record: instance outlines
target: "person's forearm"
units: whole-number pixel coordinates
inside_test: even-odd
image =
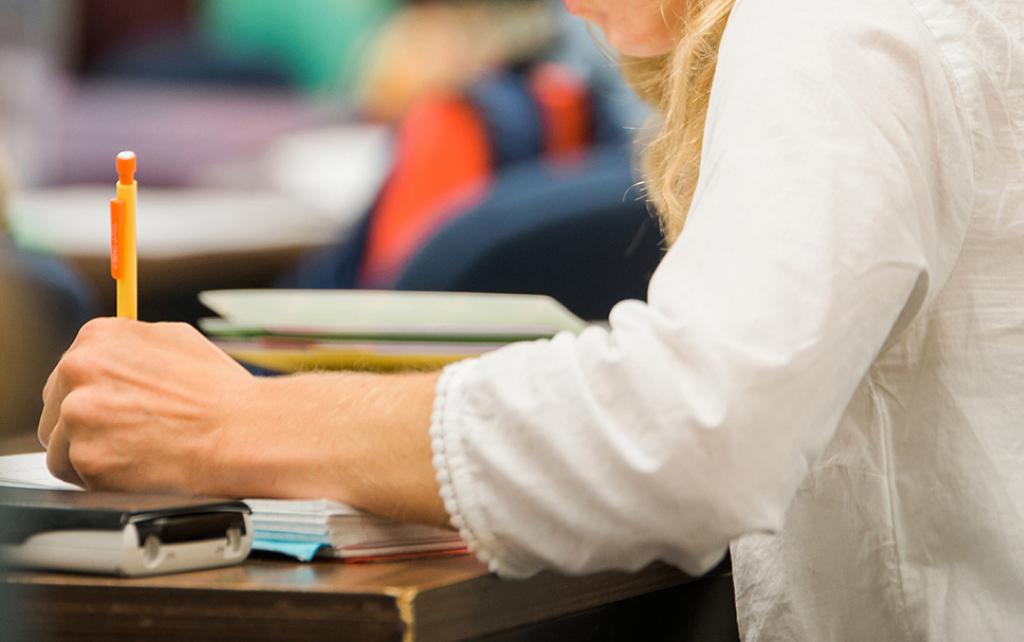
[[[86,324],[51,375],[43,391],[44,407],[38,426],[39,441],[47,447],[47,464],[55,476],[93,490],[181,493],[233,497],[332,498],[385,515],[437,524],[447,522],[433,471],[429,429],[437,374],[392,375],[312,374],[278,378],[255,378],[190,326],[171,323],[143,323],[122,319],[97,319]]]
[[[280,497],[328,497],[386,516],[441,525],[449,522],[439,494],[432,462],[429,427],[438,373],[402,375],[314,374],[255,380],[250,398],[239,411],[253,425],[235,426],[223,432],[224,450],[232,454],[224,459],[224,490],[232,494]]]

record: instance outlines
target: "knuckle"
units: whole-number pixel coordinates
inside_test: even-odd
[[[47,379],[41,392],[43,403],[47,402],[53,390],[57,376],[57,368],[54,367]]]
[[[89,340],[105,333],[109,328],[113,319],[105,317],[90,319],[79,329],[79,337],[84,340]]]
[[[72,467],[83,480],[93,480],[101,476],[105,471],[105,459],[97,449],[86,443],[80,442],[72,442],[68,451],[68,457]]]
[[[88,350],[76,349],[65,354],[58,367],[61,374],[69,381],[73,383],[85,381],[95,370],[95,362]]]
[[[79,329],[78,336],[75,342],[75,346],[88,345],[104,341],[107,338],[116,334],[119,330],[127,321],[121,318],[102,317],[92,319],[87,322]]]
[[[51,474],[59,479],[67,481],[67,467],[54,455],[54,451],[48,451],[47,456],[47,467]]]
[[[197,331],[189,324],[181,322],[171,322],[166,325],[167,329],[171,332],[180,336],[193,336]]]
[[[69,459],[57,450],[47,450],[47,467],[52,474],[59,479],[67,482],[74,483],[78,481],[78,475],[70,464]]]
[[[98,406],[92,396],[79,389],[68,394],[61,404],[60,410],[61,420],[69,426],[76,426],[90,422],[98,415]]]

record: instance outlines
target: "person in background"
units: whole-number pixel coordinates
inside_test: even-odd
[[[533,293],[551,296],[584,319],[606,319],[612,306],[623,299],[642,299],[651,275],[663,253],[661,235],[636,184],[632,130],[645,118],[638,99],[622,100],[630,91],[586,27],[546,1],[412,2],[382,29],[369,48],[371,62],[363,76],[360,112],[374,119],[396,119],[391,171],[360,221],[331,245],[315,251],[277,281],[277,286],[296,289],[341,288]]]
[[[10,162],[4,149],[0,146],[0,235],[6,235],[8,231],[8,202],[11,189],[11,173]]]
[[[283,71],[292,85],[310,93],[348,97],[358,84],[361,64],[365,62],[362,52],[366,41],[371,38],[403,3],[395,0],[325,2],[321,0],[294,0],[284,3],[273,0],[202,0],[197,9],[200,35],[219,54],[228,59],[269,62]]]
[[[357,105],[361,114],[373,120],[390,121],[401,118],[420,97],[428,94],[458,93],[488,74],[510,66],[526,64],[539,58],[557,36],[557,24],[547,2],[536,0],[474,0],[458,2],[431,0],[409,3],[388,20],[371,40],[365,57],[358,57],[365,64],[358,74]]]
[[[613,309],[609,327],[513,346],[435,373],[394,376],[319,374],[256,380],[189,327],[104,319],[88,324],[50,377],[38,432],[57,476],[92,488],[182,491],[233,496],[329,496],[379,513],[457,527],[472,550],[501,576],[523,577],[547,568],[575,573],[640,567],[659,558],[697,575],[717,564],[731,544],[740,633],[751,640],[1019,639],[1024,633],[1024,434],[1021,430],[1024,347],[1024,18],[1015,0],[568,0],[569,8],[603,28],[638,90],[663,114],[660,129],[647,146],[646,183],[672,244],[651,283],[649,303],[625,302]]]
[[[38,388],[82,324],[95,313],[91,298],[78,276],[56,258],[24,252],[18,249],[8,233],[7,212],[13,187],[14,174],[4,148],[0,147],[0,437],[25,436],[28,444],[41,407]]]

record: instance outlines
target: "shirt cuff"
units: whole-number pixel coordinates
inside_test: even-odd
[[[533,575],[540,570],[539,566],[515,559],[515,555],[500,543],[489,523],[488,508],[481,500],[479,489],[482,482],[478,467],[466,451],[466,431],[484,429],[483,422],[473,420],[470,404],[466,397],[466,382],[477,363],[475,358],[447,366],[437,382],[430,431],[434,466],[442,500],[451,521],[469,550],[488,566],[490,571],[504,577],[517,578]]]

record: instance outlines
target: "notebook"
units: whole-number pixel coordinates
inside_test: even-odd
[[[316,557],[330,557],[356,561],[407,557],[413,554],[465,553],[465,546],[456,533],[445,529],[400,522],[368,513],[344,504],[325,499],[290,500],[246,499],[245,503],[251,508],[254,533],[253,550],[280,553],[307,562]],[[45,452],[0,457],[0,486],[45,489],[82,490],[52,476],[46,467]]]
[[[540,295],[354,290],[224,290],[200,292],[199,300],[222,318],[221,322],[205,320],[202,324],[203,329],[215,334],[226,334],[232,330],[290,335],[296,334],[316,337],[463,341],[498,340],[547,337],[564,330],[578,333],[586,324],[552,298]]]
[[[548,338],[560,332],[579,333],[587,324],[550,297],[537,295],[353,290],[232,290],[203,292],[199,299],[221,317],[201,320],[200,326],[228,355],[251,364],[283,372],[320,369],[383,371],[437,369],[452,362],[484,354],[511,342]]]

